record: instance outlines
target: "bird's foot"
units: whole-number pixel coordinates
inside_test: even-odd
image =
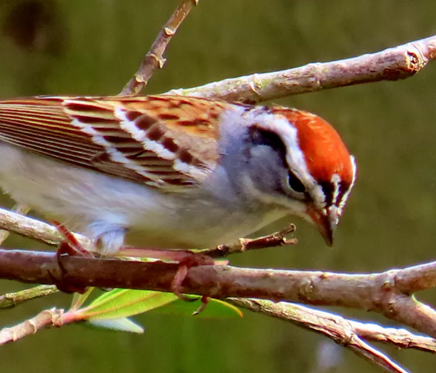
[[[63,225],[57,222],[52,222],[64,239],[59,246],[56,252],[56,261],[60,272],[60,276],[56,276],[50,270],[49,275],[54,281],[56,287],[59,290],[66,293],[78,293],[82,294],[88,289],[85,287],[76,285],[67,279],[68,273],[64,265],[63,261],[65,257],[78,255],[82,256],[93,257],[92,253],[84,249],[73,234]]]
[[[152,258],[165,261],[169,261],[178,263],[178,268],[171,285],[171,289],[177,297],[185,301],[192,302],[196,300],[183,294],[182,289],[183,282],[186,278],[190,268],[204,265],[227,264],[227,261],[217,261],[206,255],[199,253],[195,253],[191,251],[175,250],[150,249],[143,249],[130,247],[126,247],[120,250],[121,255]],[[205,309],[209,300],[208,296],[202,296],[201,299],[202,304],[200,306],[192,315],[197,315]]]

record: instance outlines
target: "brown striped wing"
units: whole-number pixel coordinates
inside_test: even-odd
[[[218,136],[218,117],[228,104],[196,98],[171,96],[149,96],[142,97],[41,97],[0,101],[0,140],[64,162],[156,187],[172,190],[183,190],[202,181],[209,171],[216,165],[217,157],[216,137]]]

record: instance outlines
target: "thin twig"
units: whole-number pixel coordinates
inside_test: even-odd
[[[57,246],[62,242],[62,238],[59,234],[57,229],[51,225],[29,217],[10,211],[0,208],[0,229],[11,231],[22,236],[31,238],[35,240],[51,246]],[[74,234],[80,243],[85,248],[91,248],[91,243],[89,239],[82,235],[78,234]]]
[[[18,214],[22,215],[26,215],[30,210],[31,209],[27,206],[23,204],[16,204],[12,209],[11,211],[15,212]],[[9,236],[10,234],[10,231],[4,229],[0,229],[0,247],[4,242]]]
[[[43,329],[54,327],[60,327],[64,325],[84,322],[89,319],[90,315],[85,315],[79,310],[73,308],[66,311],[64,309],[52,308],[41,312],[36,316],[14,326],[7,328],[0,329],[0,346],[7,343],[14,342],[27,336],[32,335]]]
[[[43,311],[36,316],[17,325],[11,328],[5,328],[1,330],[0,335],[0,345],[2,345],[9,342],[13,342],[26,336],[34,334],[41,329],[52,326],[62,326],[62,316],[64,311],[60,309],[53,308],[53,309]]]
[[[10,309],[30,300],[36,299],[42,297],[54,294],[60,291],[53,285],[42,285],[34,287],[13,293],[8,293],[0,296],[0,310]]]
[[[220,245],[215,248],[208,250],[202,250],[201,253],[214,258],[221,258],[229,256],[230,254],[241,253],[251,250],[278,247],[285,245],[290,245],[297,244],[298,240],[295,238],[288,239],[286,236],[296,231],[296,227],[294,224],[290,224],[289,226],[282,230],[269,235],[264,236],[253,239],[241,238],[237,243],[230,245]]]
[[[0,228],[27,237],[31,238],[48,245],[56,247],[61,244],[63,239],[59,234],[58,229],[53,226],[30,217],[24,216],[17,213],[0,208]],[[201,253],[216,258],[221,258],[233,254],[255,249],[259,249],[294,244],[298,243],[296,238],[288,239],[285,237],[296,230],[296,226],[292,224],[281,231],[265,236],[254,239],[241,239],[233,245],[221,245],[215,248],[207,250],[201,250]],[[84,248],[91,248],[92,245],[89,239],[79,233],[74,233],[75,237]]]
[[[387,80],[391,81],[409,78],[424,68],[428,62],[436,58],[436,36],[430,37],[372,54],[368,54],[348,59],[323,63],[311,63],[307,65],[282,71],[245,76],[207,84],[202,86],[188,89],[179,89],[171,90],[166,94],[204,97],[214,99],[220,99],[231,102],[243,102],[256,103],[290,96],[305,93],[346,86]]]
[[[121,92],[120,95],[138,95],[147,84],[153,73],[157,69],[162,69],[166,61],[163,56],[164,53],[169,43],[179,27],[195,5],[197,5],[199,0],[182,0],[178,7],[163,27],[141,63],[140,67],[133,77],[126,85]]]

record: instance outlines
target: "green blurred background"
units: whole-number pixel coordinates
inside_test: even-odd
[[[435,124],[436,62],[417,75],[405,81],[369,84],[292,97],[277,102],[318,113],[334,124],[341,133],[358,162],[359,177],[332,249],[327,248],[312,227],[297,220],[299,246],[270,249],[231,258],[231,264],[240,266],[331,270],[351,272],[373,272],[433,260],[436,213],[436,133]],[[195,86],[229,77],[289,68],[311,62],[335,60],[380,50],[436,33],[436,5],[435,1],[377,0],[358,1],[274,0],[264,1],[242,0],[202,0],[182,26],[166,53],[168,60],[164,70],[155,74],[146,92],[157,93],[174,88]],[[60,372],[64,373],[111,372],[310,372],[375,372],[379,370],[322,337],[267,317],[246,313],[245,318],[228,320],[152,315],[141,315],[135,319],[146,327],[146,333],[140,336],[91,330],[76,326],[44,331],[0,349],[0,369],[4,372]],[[132,75],[162,25],[178,4],[177,0],[1,0],[0,5],[0,98],[41,94],[117,94]],[[55,306],[67,307],[71,297],[58,295],[1,313],[0,326],[12,325],[35,314],[43,308]],[[421,352],[403,351],[379,346],[412,372],[434,372],[435,357]],[[393,325],[377,315],[340,309],[333,311],[362,320],[372,320]],[[1,293],[22,289],[23,285],[2,281],[0,287]],[[30,241],[15,237],[7,243],[23,247],[39,247]],[[435,291],[418,295],[420,299],[435,304]],[[2,205],[11,206],[13,202],[2,196]],[[326,365],[325,355],[330,356],[331,367]]]

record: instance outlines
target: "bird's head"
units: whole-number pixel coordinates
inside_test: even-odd
[[[356,167],[354,159],[349,153],[337,131],[328,123],[318,116],[304,111],[280,107],[271,107],[267,116],[258,112],[255,122],[249,126],[247,140],[248,157],[250,184],[257,197],[267,203],[278,205],[288,210],[290,215],[298,215],[315,224],[328,246],[332,245],[334,231],[339,221],[356,177]]]

